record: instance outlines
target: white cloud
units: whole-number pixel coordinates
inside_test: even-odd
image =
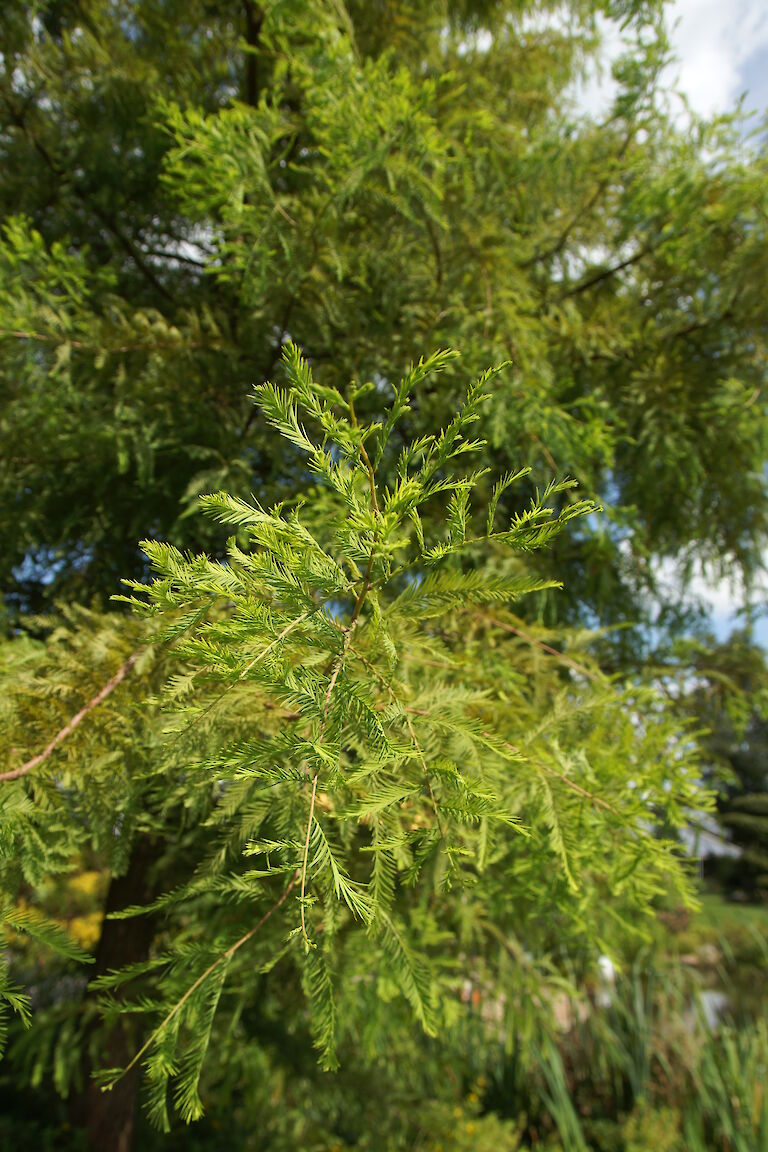
[[[762,51],[768,52],[768,4],[763,0],[676,0],[667,10],[672,44],[679,61],[670,71],[678,86],[687,97],[694,111],[704,115],[727,111],[733,107],[744,89],[743,70],[747,60]]]
[[[599,119],[607,110],[618,88],[611,74],[612,64],[626,47],[625,42],[616,24],[598,15],[597,22],[602,41],[598,58],[587,65],[584,76],[573,85],[573,97],[578,107],[589,116]]]
[[[768,647],[768,631],[763,613],[768,603],[768,551],[763,558],[762,570],[757,576],[748,593],[734,566],[733,574],[718,574],[712,568],[697,564],[689,577],[684,596],[682,592],[683,582],[680,564],[674,558],[666,558],[657,562],[655,566],[660,601],[700,606],[705,610],[718,637],[724,640],[736,627],[742,627],[746,620],[747,603],[757,612],[756,639]]]
[[[732,110],[740,97],[750,86],[746,78],[747,64],[752,74],[768,73],[768,2],[764,0],[675,0],[667,6],[666,17],[672,50],[676,58],[664,75],[664,86],[677,88],[686,98],[695,114],[707,116]],[[603,47],[599,65],[589,68],[586,78],[575,86],[574,95],[579,106],[590,115],[598,117],[606,112],[617,88],[610,74],[611,64],[628,46],[615,25],[602,19],[599,26],[603,36]],[[752,103],[759,103],[764,92],[757,92]]]

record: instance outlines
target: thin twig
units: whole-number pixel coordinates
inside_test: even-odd
[[[38,754],[17,768],[0,774],[0,781],[10,781],[20,778],[45,761],[54,751],[79,725],[86,715],[107,698],[128,674],[138,659],[139,652],[132,654],[111,678],[103,686],[95,696],[91,698],[53,738],[42,752]]]
[[[375,470],[370,460],[362,438],[359,447],[362,462],[367,470],[368,476],[372,507],[376,519],[380,518],[380,511],[377,496],[375,480]],[[356,429],[359,427],[355,413],[353,401],[349,399],[348,406],[350,414],[351,422]]]
[[[531,758],[533,763],[535,763],[549,774],[559,779],[569,787],[584,798],[589,800],[594,804],[601,807],[617,816],[621,816],[617,809],[598,795],[584,788],[571,778],[547,764],[534,758]]]
[[[554,656],[591,680],[596,683],[604,684],[604,678],[593,672],[588,668],[569,657],[564,653],[560,651],[520,629],[485,613],[477,613],[480,617],[492,625],[517,636],[547,653]]]
[[[224,691],[218,696],[189,723],[176,734],[168,747],[173,747],[181,738],[187,734],[207,715],[236,687],[242,682],[251,670],[295,628],[300,624],[311,614],[306,610],[302,615],[290,622],[245,668],[234,682],[230,683]],[[270,708],[270,703],[266,702],[265,707]]]
[[[326,721],[331,698],[334,689],[339,675],[351,643],[351,638],[357,623],[357,619],[353,618],[350,624],[345,630],[345,636],[341,652],[336,662],[331,675],[326,693],[324,704],[323,721],[323,728]]]
[[[514,755],[526,759],[550,775],[558,779],[584,798],[589,800],[594,804],[601,807],[615,815],[620,817],[621,813],[614,807],[597,794],[585,789],[570,777],[543,761],[506,741],[503,741],[505,747]],[[488,738],[493,740],[493,733],[483,733]]]
[[[314,810],[318,776],[316,771],[312,783],[312,789],[305,841],[301,874],[300,909],[301,932],[306,946],[311,946],[306,930],[305,915],[305,892],[310,838],[312,825],[314,817]]]
[[[355,624],[360,614],[365,599],[371,585],[371,578],[374,556],[374,550],[372,547],[366,569],[362,579],[361,589],[358,595],[354,606],[351,620],[351,624]]]
[[[587,790],[565,774],[553,768],[549,765],[512,744],[507,741],[502,741],[505,748],[514,755],[530,762],[549,774],[559,779],[569,787],[585,798],[618,816],[622,816],[620,812],[600,796]],[[425,716],[430,715],[426,710],[410,707],[405,710],[413,714]],[[482,732],[483,737],[487,740],[493,741],[498,738],[491,732]]]
[[[391,700],[401,709],[424,773],[441,839],[447,844],[447,840],[424,754],[419,743],[409,715],[409,709],[401,703],[391,686],[370,661],[356,649],[352,648],[353,653],[374,675],[390,696]],[[455,867],[455,861],[451,858],[451,862]]]
[[[175,1017],[197,989],[219,965],[228,961],[244,944],[248,942],[281,906],[297,882],[299,874],[297,870],[278,899],[252,928],[227,949],[198,977],[155,1029],[129,1063],[121,1072],[119,1077],[109,1085],[105,1086],[104,1091],[109,1090],[133,1068],[162,1032]]]
[[[637,263],[647,255],[652,254],[654,250],[652,245],[648,243],[630,256],[611,267],[604,268],[579,282],[561,294],[558,299],[558,303],[587,291],[622,271]]]

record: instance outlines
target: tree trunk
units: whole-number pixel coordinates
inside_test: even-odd
[[[141,1043],[136,1030],[128,1020],[119,1020],[107,1030],[95,1018],[85,1038],[84,1081],[82,1092],[73,1100],[72,1116],[74,1127],[86,1133],[89,1152],[132,1152],[136,1124],[140,1068],[134,1067],[107,1093],[92,1081],[92,1073],[100,1068],[125,1067]],[[161,854],[160,842],[144,835],[136,840],[126,873],[111,880],[105,905],[105,917],[90,980],[125,965],[143,961],[148,958],[155,929],[154,917],[145,916],[124,920],[105,919],[108,914],[130,906],[149,903],[158,892],[153,869]]]
[[[264,11],[252,0],[245,0],[244,6],[245,14],[245,40],[250,50],[246,53],[245,66],[244,102],[253,107],[257,106],[259,94],[259,77],[258,60],[256,54],[264,18]]]

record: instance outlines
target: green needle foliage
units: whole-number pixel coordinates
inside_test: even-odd
[[[7,0],[0,10],[0,899],[10,1060],[0,1072],[0,1102],[34,1112],[37,1086],[68,1097],[69,1121],[95,1149],[131,1144],[135,1094],[144,1075],[154,1122],[170,1123],[169,1099],[186,1120],[248,1096],[276,1125],[272,1148],[323,1147],[321,1108],[357,1115],[355,1074],[435,1100],[435,1131],[452,1131],[444,1065],[465,1060],[466,984],[505,1051],[532,1050],[561,988],[590,978],[598,954],[631,957],[660,903],[688,900],[688,875],[670,836],[704,805],[689,709],[654,692],[643,660],[652,635],[680,633],[686,620],[655,592],[660,558],[755,573],[766,545],[766,160],[738,117],[681,120],[664,85],[669,54],[661,0],[386,0],[32,0]],[[611,105],[597,121],[576,105],[573,84],[597,54],[602,23],[625,38]],[[753,840],[761,812],[735,801],[728,818]],[[109,602],[127,576],[139,614]],[[436,1140],[404,1129],[392,1145],[432,1148]],[[419,361],[423,349],[461,347],[461,363],[444,353]],[[106,1067],[110,1093],[91,1091],[92,1074]],[[312,1043],[324,1065],[342,1064],[336,1080],[319,1074]],[[690,688],[688,657],[674,671]]]
[[[377,964],[385,963],[423,1028],[434,1034],[439,1026],[430,972],[394,905],[398,883],[416,885],[425,870],[436,873],[442,888],[461,881],[463,865],[476,859],[481,834],[485,852],[493,851],[496,827],[523,831],[517,809],[502,786],[505,772],[520,756],[493,727],[466,713],[467,695],[447,682],[426,709],[418,658],[410,662],[407,682],[396,675],[405,653],[424,651],[440,657],[439,620],[460,608],[510,602],[545,585],[517,569],[497,575],[446,563],[494,543],[515,554],[541,547],[571,519],[595,511],[591,501],[571,502],[558,515],[549,505],[570,483],[553,484],[507,525],[494,528],[495,503],[512,476],[497,484],[484,533],[472,534],[470,499],[484,473],[465,474],[460,462],[484,447],[474,428],[495,372],[486,372],[469,390],[465,402],[447,428],[401,449],[392,486],[379,489],[376,472],[415,390],[454,356],[440,352],[413,367],[397,388],[394,402],[384,422],[359,426],[353,405],[365,389],[352,389],[348,401],[335,389],[317,386],[298,350],[289,343],[284,354],[286,387],[263,386],[256,391],[267,421],[304,453],[328,500],[321,540],[309,529],[301,508],[264,510],[223,494],[202,498],[207,511],[239,529],[246,543],[230,540],[225,562],[185,556],[170,545],[144,542],[156,578],[151,585],[133,585],[148,597],[152,613],[212,611],[216,616],[178,646],[202,684],[221,687],[217,708],[229,690],[245,681],[287,717],[277,733],[229,743],[197,769],[219,780],[231,810],[230,786],[244,790],[260,812],[241,851],[257,863],[232,881],[232,899],[250,900],[271,875],[287,877],[298,898],[298,922],[286,938],[298,937],[304,987],[312,1012],[313,1033],[325,1067],[335,1067],[335,1015],[331,977],[336,937],[348,918],[365,929]],[[251,929],[206,969],[199,984],[173,1007],[150,1038],[149,1078],[159,1086],[151,1112],[162,1117],[166,1079],[177,1070],[175,1101],[186,1120],[199,1115],[197,1084],[223,976],[222,970]],[[426,539],[420,513],[436,502],[443,504],[443,529]],[[175,1056],[181,1026],[196,1040],[179,1062]]]
[[[642,689],[619,690],[579,663],[530,692],[517,644],[491,643],[487,616],[542,588],[526,560],[575,520],[597,512],[592,501],[564,500],[573,482],[553,483],[507,519],[499,515],[499,496],[524,476],[504,476],[494,484],[488,508],[478,497],[485,470],[467,471],[484,446],[477,427],[501,368],[481,375],[446,428],[403,445],[387,468],[397,426],[453,353],[439,352],[410,368],[381,420],[360,424],[354,408],[368,385],[341,392],[318,384],[295,345],[283,350],[283,386],[263,385],[256,397],[269,423],[304,454],[308,493],[292,506],[261,507],[221,493],[202,498],[204,510],[236,529],[223,559],[183,553],[168,543],[144,542],[154,579],[130,584],[155,646],[171,645],[178,670],[159,695],[172,725],[143,782],[149,830],[166,838],[180,814],[193,855],[177,873],[177,884],[150,903],[121,909],[122,919],[162,914],[164,926],[146,960],[97,975],[105,1018],[134,1013],[150,1022],[126,1066],[100,1073],[105,1084],[115,1085],[139,1063],[145,1068],[151,1120],[167,1128],[169,1082],[174,1106],[187,1122],[203,1114],[198,1084],[207,1058],[228,1059],[218,1043],[221,1011],[247,1003],[259,974],[296,971],[322,1067],[337,1068],[337,1049],[382,992],[372,975],[382,971],[426,1033],[440,1036],[455,1010],[459,969],[446,958],[445,941],[458,934],[478,957],[523,913],[540,948],[581,940],[594,956],[624,934],[641,934],[655,897],[673,886],[685,897],[686,879],[671,844],[653,834],[655,823],[681,824],[686,805],[702,802],[686,749]],[[84,795],[114,782],[84,781]],[[64,829],[71,851],[78,839]]]

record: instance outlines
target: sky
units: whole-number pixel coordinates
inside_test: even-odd
[[[668,7],[668,26],[672,48],[677,59],[670,69],[666,81],[684,94],[693,112],[704,117],[733,110],[741,97],[745,96],[745,108],[760,115],[768,113],[768,0],[675,0]],[[722,639],[740,622],[738,613],[744,604],[744,591],[732,581],[701,571],[693,579],[690,594],[707,605],[715,632]],[[610,60],[621,52],[622,42],[610,25],[605,25],[606,33],[602,74],[588,77],[576,93],[577,101],[590,113],[599,116],[609,105],[614,88],[610,75]],[[766,556],[766,574],[749,597],[756,606],[768,605],[768,560]],[[671,598],[679,587],[672,564],[664,563],[661,574]],[[755,637],[768,649],[768,613],[756,623]],[[686,115],[681,103],[680,116]]]
[[[667,20],[672,48],[677,60],[670,68],[668,81],[684,93],[694,112],[706,116],[732,110],[742,95],[746,95],[746,109],[763,112],[768,108],[768,0],[675,0],[667,6]],[[598,113],[608,105],[613,90],[609,64],[605,64],[602,77],[592,76],[582,85],[578,99],[589,111]],[[608,24],[605,48],[608,59],[618,54],[622,46],[620,36]]]
[[[768,105],[768,0],[678,0],[670,6],[671,40],[678,59],[678,83],[697,112],[707,114],[725,111],[733,107],[741,94],[747,93],[747,107],[752,110],[765,110]]]
[[[695,112],[706,115],[729,111],[744,94],[746,108],[759,114],[768,111],[768,0],[677,0],[670,7],[670,28],[672,45],[679,62],[674,67],[678,87],[682,89]],[[709,604],[715,629],[723,637],[736,622],[733,616],[743,602],[743,594],[727,580],[713,581],[703,572],[695,581],[695,591]],[[768,616],[757,623],[756,636],[768,647]],[[764,581],[762,590],[756,589],[752,597],[754,603],[764,603],[768,594]]]

